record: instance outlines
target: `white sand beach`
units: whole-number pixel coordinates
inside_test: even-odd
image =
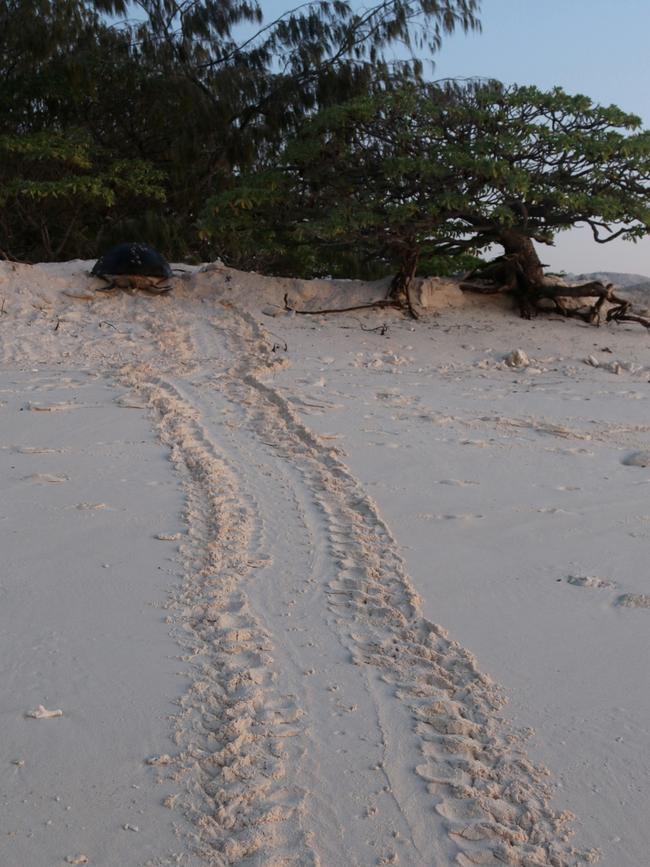
[[[419,322],[390,309],[311,316],[286,313],[284,296],[298,309],[336,307],[380,298],[384,284],[273,279],[214,265],[188,269],[167,296],[96,292],[87,261],[37,266],[0,262],[0,668],[5,688],[0,702],[1,867],[191,865],[317,865],[321,867],[519,865],[641,867],[648,862],[650,790],[650,504],[650,335],[638,324],[591,326],[555,315],[524,322],[501,300],[465,297],[452,282],[430,281],[421,286]]]

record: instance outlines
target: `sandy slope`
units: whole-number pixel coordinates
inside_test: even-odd
[[[158,523],[184,527],[176,578],[168,575],[168,623],[149,623],[146,655],[134,644],[121,649],[148,678],[128,717],[126,781],[147,746],[174,759],[156,769],[165,781],[165,793],[148,790],[148,827],[159,847],[149,850],[134,832],[128,857],[97,834],[88,838],[90,863],[136,865],[177,851],[179,863],[340,865],[577,864],[592,860],[591,846],[604,850],[603,864],[639,865],[646,853],[647,770],[647,570],[639,568],[649,529],[643,498],[649,470],[620,464],[629,453],[648,447],[648,339],[641,329],[591,329],[571,323],[523,323],[500,310],[468,308],[453,285],[428,285],[422,292],[441,311],[414,325],[391,312],[311,319],[281,312],[285,291],[298,307],[374,297],[383,287],[272,280],[215,268],[186,276],[171,296],[92,295],[81,263],[44,267],[2,266],[2,369],[38,388],[44,371],[64,371],[73,384],[88,369],[121,393],[121,404],[145,405],[184,492],[183,516],[174,498],[154,502]],[[170,725],[175,744],[159,726],[153,738],[141,720],[179,695],[160,659],[171,632],[192,680]],[[17,734],[30,723],[54,738],[49,749],[66,752],[61,720],[24,720],[23,708],[43,702],[16,682],[16,696],[5,709]],[[138,487],[130,508],[138,521],[130,556],[150,571],[152,541],[151,505]],[[501,715],[505,695],[515,698],[507,713],[539,732],[531,742]],[[85,730],[107,768],[112,755],[89,719]],[[502,359],[519,346],[533,363],[514,369]],[[526,754],[549,765],[563,789],[552,801],[553,779]],[[18,811],[19,790],[7,777],[2,792]],[[37,617],[59,631],[59,615],[44,608]],[[102,543],[115,545],[121,529],[108,523]],[[573,823],[567,809],[580,811],[576,843],[567,837]],[[62,771],[61,787],[77,787],[79,776]],[[146,585],[151,602],[160,602],[160,582]],[[109,805],[110,823],[119,827],[119,805]],[[92,786],[99,771],[91,764],[84,779]],[[158,466],[157,479],[169,479],[168,464]],[[362,332],[386,322],[389,332]],[[444,623],[463,646],[431,621]],[[173,822],[181,841],[169,842]],[[75,558],[85,542],[71,541]],[[36,503],[46,486],[33,486]],[[120,615],[107,608],[107,624]]]

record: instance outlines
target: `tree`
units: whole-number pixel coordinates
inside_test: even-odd
[[[392,63],[386,55],[396,43],[411,45],[413,50],[436,49],[444,35],[458,28],[478,28],[476,13],[479,0],[381,0],[356,13],[351,0],[321,0],[303,3],[272,21],[263,22],[260,4],[249,0],[7,0],[0,4],[0,134],[11,147],[11,161],[0,180],[5,191],[0,209],[0,249],[9,247],[18,257],[45,258],[95,254],[100,244],[136,236],[161,245],[170,256],[210,255],[209,246],[200,247],[194,223],[209,194],[229,182],[232,173],[254,165],[275,150],[306,113],[382,86],[390,80],[403,81],[420,74],[421,61],[413,59]],[[46,210],[38,219],[46,221],[37,234],[21,210],[29,199],[6,194],[8,182],[16,177],[27,181],[62,180],[62,161],[46,164],[62,139],[69,137],[72,146],[82,137],[93,157],[87,176],[106,173],[133,160],[136,175],[146,168],[166,192],[164,206],[154,197],[115,195],[111,201],[88,198],[68,186],[70,208],[79,212],[72,232],[50,245],[37,239],[57,234]],[[44,149],[37,162],[14,145],[22,136],[35,136]],[[135,7],[138,18],[125,18]],[[107,13],[122,19],[108,21]]]
[[[235,187],[210,202],[204,228],[227,243],[228,232],[239,231],[241,243],[290,263],[301,260],[301,247],[313,247],[304,262],[310,270],[331,268],[332,252],[364,261],[389,261],[397,268],[396,289],[407,283],[421,257],[456,257],[501,244],[505,254],[484,275],[489,285],[468,284],[486,290],[491,282],[517,294],[525,316],[542,297],[558,297],[546,280],[533,241],[551,245],[556,234],[581,222],[589,225],[598,244],[622,237],[634,240],[650,232],[650,132],[639,131],[640,119],[617,108],[594,105],[586,96],[570,96],[558,88],[546,93],[532,87],[507,87],[495,82],[411,86],[378,94],[325,111],[306,123],[286,146],[276,163],[263,173],[244,174]],[[587,289],[602,298],[606,290],[591,286]],[[238,220],[226,232],[225,223]]]
[[[364,93],[375,82],[398,77],[402,80],[419,76],[422,70],[421,55],[436,52],[444,36],[457,28],[478,30],[477,12],[480,0],[379,0],[357,10],[353,0],[307,0],[266,23],[260,5],[254,0],[133,0],[95,0],[96,8],[124,15],[131,4],[140,9],[145,21],[132,30],[142,51],[166,57],[166,62],[183,75],[210,104],[214,123],[234,133],[239,149],[224,150],[219,156],[228,158],[231,165],[242,166],[242,142],[267,143],[303,119],[306,112]],[[388,55],[395,45],[419,52],[404,60],[391,60]]]
[[[0,224],[4,255],[11,256],[17,243],[19,249],[38,258],[58,259],[63,252],[81,255],[89,242],[85,231],[90,223],[133,210],[165,199],[161,175],[147,161],[111,159],[96,153],[83,130],[70,128],[62,132],[41,132],[18,136],[0,136]]]
[[[417,267],[432,272],[459,270],[465,260],[440,250],[441,201],[456,190],[458,176],[437,160],[433,160],[419,128],[415,128],[418,90],[413,87],[359,99],[321,111],[289,139],[279,157],[269,159],[267,167],[236,176],[230,187],[208,201],[201,229],[213,239],[221,254],[239,267],[266,267],[283,274],[296,273],[306,276],[329,273],[339,276],[374,276],[396,270],[401,281]]]
[[[137,7],[145,20],[130,28],[136,49],[144,58],[154,58],[161,67],[166,83],[173,81],[175,114],[181,113],[185,144],[177,197],[173,193],[167,198],[173,210],[185,209],[194,222],[209,195],[229,184],[232,174],[262,164],[309,115],[322,108],[422,75],[422,57],[437,51],[444,36],[458,29],[480,29],[477,12],[481,0],[377,0],[361,7],[357,0],[306,0],[267,22],[257,0],[114,0],[95,0],[96,8],[124,16],[130,7]],[[389,57],[395,47],[412,52],[410,58],[399,60]]]
[[[136,147],[123,131],[137,115],[136,93],[144,71],[132,54],[129,36],[105,25],[88,3],[72,0],[10,0],[0,8],[0,253],[20,259],[54,259],[94,255],[99,245],[112,239],[111,227],[125,221],[131,215],[160,209],[165,197],[164,172],[153,164],[154,149]],[[143,77],[153,78],[150,66]]]

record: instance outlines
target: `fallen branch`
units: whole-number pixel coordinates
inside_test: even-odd
[[[301,315],[323,315],[331,313],[341,313],[367,309],[388,308],[392,308],[401,309],[402,305],[397,301],[393,299],[380,299],[374,302],[342,308],[333,308],[317,310],[299,310],[290,306],[288,302],[288,293],[284,294],[284,307],[285,311]]]
[[[360,322],[360,326],[362,331],[369,332],[379,332],[382,337],[387,334],[389,327],[387,323],[383,323],[382,325],[374,327],[365,327],[363,323]]]
[[[120,329],[111,322],[106,320],[99,320],[98,327],[100,328],[104,326],[107,326],[115,330],[119,334],[126,334],[126,331]]]

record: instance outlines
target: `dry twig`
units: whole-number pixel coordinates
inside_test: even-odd
[[[299,310],[290,306],[288,300],[288,293],[284,294],[284,308],[286,311],[301,315],[323,315],[331,313],[338,313],[369,309],[393,308],[400,309],[402,305],[397,301],[391,298],[381,299],[370,303],[342,308],[335,308],[315,310]]]

